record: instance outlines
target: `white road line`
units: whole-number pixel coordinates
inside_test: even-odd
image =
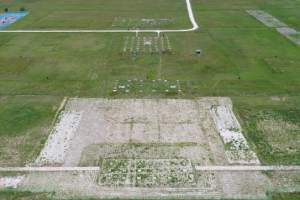
[[[300,171],[300,166],[195,166],[196,171]],[[0,167],[0,172],[46,172],[75,171],[100,171],[100,167],[2,167],[1,169]]]
[[[195,166],[195,169],[199,171],[300,171],[300,166]]]
[[[190,20],[193,26],[194,27],[190,29],[176,30],[0,30],[0,32],[13,33],[125,33],[132,32],[136,33],[137,36],[139,32],[146,32],[144,33],[154,32],[158,33],[158,34],[162,32],[185,32],[197,30],[198,26],[194,18],[193,13],[190,2],[190,0],[186,0],[187,7],[189,15]]]

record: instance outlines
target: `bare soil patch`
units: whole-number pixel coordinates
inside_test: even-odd
[[[260,164],[259,160],[255,154],[250,148],[243,134],[242,133],[242,129],[232,110],[232,105],[230,104],[225,106],[220,106],[216,105],[211,107],[211,111],[214,121],[221,136],[225,144],[226,148],[226,154],[230,163],[251,164]]]
[[[24,178],[24,176],[17,176],[13,177],[4,177],[0,178],[0,188],[7,188],[5,187],[17,188],[22,182]]]
[[[72,138],[80,120],[82,113],[83,112],[71,112],[65,111],[67,112],[63,112],[59,119],[59,121],[52,131],[47,140],[46,143],[39,156],[36,160],[34,164],[35,165],[39,166],[44,165],[55,165],[59,164],[63,162],[68,151],[70,142]]]
[[[241,129],[232,111],[232,101],[228,98],[201,98],[194,100],[157,99],[84,99],[72,98],[68,103],[37,161],[42,164],[61,164],[65,166],[99,166],[101,170],[92,172],[30,172],[21,188],[26,189],[37,190],[41,188],[55,190],[58,197],[74,196],[131,196],[172,195],[176,196],[189,195],[193,196],[202,195],[217,196],[224,193],[230,195],[234,193],[245,195],[252,193],[261,195],[264,188],[254,189],[256,184],[254,180],[258,180],[262,185],[266,183],[267,179],[263,174],[249,175],[228,175],[224,173],[194,170],[194,166],[212,165],[212,163],[222,165],[230,162],[219,132],[235,127],[240,135]],[[218,119],[220,123],[214,124],[215,117],[211,109],[216,105],[229,112],[216,112],[224,117],[223,121]],[[243,179],[253,177],[253,181],[242,184]],[[237,183],[242,185],[241,187],[233,186]],[[231,192],[226,192],[228,188],[232,188]],[[250,185],[247,193],[246,184]]]
[[[74,111],[84,110],[83,116],[70,145],[70,150],[65,162],[64,166],[77,166],[83,149],[91,144],[100,143],[127,143],[131,142],[140,143],[168,143],[195,142],[201,144],[206,143],[206,139],[199,122],[199,115],[198,106],[195,101],[185,100],[144,100],[132,99],[126,100],[118,99],[114,100],[102,99],[70,99],[66,107],[67,110]]]

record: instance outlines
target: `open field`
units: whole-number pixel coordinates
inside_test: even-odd
[[[97,166],[101,168],[100,173],[62,172],[35,172],[17,175],[27,177],[19,186],[24,190],[45,188],[50,191],[54,189],[60,197],[79,195],[104,196],[149,195],[155,192],[160,195],[205,196],[257,195],[264,198],[268,188],[300,188],[298,172],[195,172],[194,165],[233,165],[247,161],[264,165],[300,165],[299,137],[300,129],[299,115],[300,91],[300,46],[286,37],[292,37],[299,42],[300,22],[300,0],[213,0],[191,0],[194,16],[199,28],[194,31],[179,33],[146,33],[110,33],[16,33],[0,32],[0,167],[33,165],[44,166]],[[52,1],[42,0],[6,0],[0,2],[0,11],[7,7],[9,12],[18,12],[21,7],[31,12],[26,16],[2,30],[126,30],[151,30],[171,30],[188,29],[192,27],[185,0],[145,1],[56,0]],[[270,16],[277,18],[276,24],[268,27],[247,13],[250,10],[260,10],[270,15],[266,24],[273,23]],[[62,111],[58,110],[65,96],[71,98]],[[73,186],[70,182],[85,182],[87,187]],[[47,154],[54,146],[60,153]],[[230,97],[225,101],[213,99],[218,97]],[[0,172],[0,177],[16,176]],[[196,49],[201,49],[201,56],[194,55]],[[220,119],[228,115],[232,116],[230,120]],[[68,142],[64,143],[50,144],[58,140]],[[132,51],[137,51],[137,57],[132,57]],[[163,166],[164,170],[158,171],[157,165]],[[96,192],[105,187],[103,192]],[[46,142],[49,135],[53,137]]]
[[[9,27],[9,29],[122,29],[127,30],[128,26],[131,29],[139,26],[143,29],[152,29],[153,25],[142,21],[142,19],[162,19],[173,20],[172,23],[163,22],[157,22],[154,26],[162,29],[187,28],[191,26],[188,16],[185,2],[178,0],[174,2],[170,0],[166,1],[158,1],[158,0],[149,2],[145,1],[140,2],[130,1],[121,2],[117,0],[109,1],[103,1],[100,3],[96,0],[88,1],[90,2],[59,1],[59,0],[51,2],[45,0],[41,1],[22,2],[12,1],[8,1],[1,4],[9,9],[9,11],[18,10],[22,6],[33,14],[25,19],[23,23],[16,23]]]
[[[55,112],[59,105],[62,98],[60,97],[26,96],[2,96],[0,102],[0,125],[1,123],[0,136],[1,143],[0,150],[0,160],[1,166],[24,166],[28,163],[33,162],[35,158],[40,152],[43,147],[51,128],[51,122],[55,115]]]

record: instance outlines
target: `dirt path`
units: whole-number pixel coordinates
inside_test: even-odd
[[[240,166],[195,166],[195,170],[200,171],[300,171],[300,166],[244,166],[238,165]],[[68,171],[99,171],[101,167],[2,167],[4,168],[0,168],[0,172],[43,172]]]
[[[98,171],[101,169],[98,167],[7,167],[3,168],[0,168],[0,172],[56,172],[63,171],[61,172],[74,171]]]
[[[198,171],[300,171],[300,166],[195,166],[195,169]]]
[[[66,97],[65,96],[63,100],[60,105],[60,106],[57,111],[51,125],[52,128],[55,122],[55,118],[56,119],[58,114],[62,109],[66,103],[68,98]]]

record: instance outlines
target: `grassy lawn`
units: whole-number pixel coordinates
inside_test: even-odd
[[[270,14],[287,25],[291,28],[292,28],[299,31],[300,30],[300,26],[299,17],[300,19],[299,7],[292,6],[285,9],[271,10],[266,10],[266,12]]]
[[[283,109],[279,110],[257,109],[239,109],[239,114],[244,121],[244,125],[247,131],[247,135],[254,143],[256,147],[258,155],[261,161],[267,165],[300,165],[300,150],[297,143],[297,139],[300,133],[299,121],[299,117],[300,113],[298,109]]]
[[[102,1],[92,0],[87,2],[77,1],[62,1],[56,0],[50,2],[46,0],[38,1],[29,1],[25,0],[17,1],[9,0],[0,4],[1,7],[9,9],[9,12],[18,11],[23,6],[26,10],[31,12],[22,22],[18,21],[5,29],[128,29],[126,27],[141,26],[141,29],[149,29],[158,26],[164,29],[170,29],[187,28],[191,26],[188,16],[185,2],[180,0],[172,1],[174,0],[159,1],[157,0],[148,2],[144,0],[140,2],[132,1],[123,1],[121,2],[117,0],[107,1]],[[174,22],[170,23],[157,23],[154,27],[147,23],[140,23],[136,24],[133,19],[161,19],[171,19],[174,18]],[[119,22],[112,26],[115,21]]]
[[[0,100],[0,138],[1,142],[0,151],[0,158],[1,166],[25,166],[26,163],[32,163],[39,154],[40,151],[44,145],[50,130],[52,121],[56,111],[63,97],[49,97],[27,96],[2,96]]]

